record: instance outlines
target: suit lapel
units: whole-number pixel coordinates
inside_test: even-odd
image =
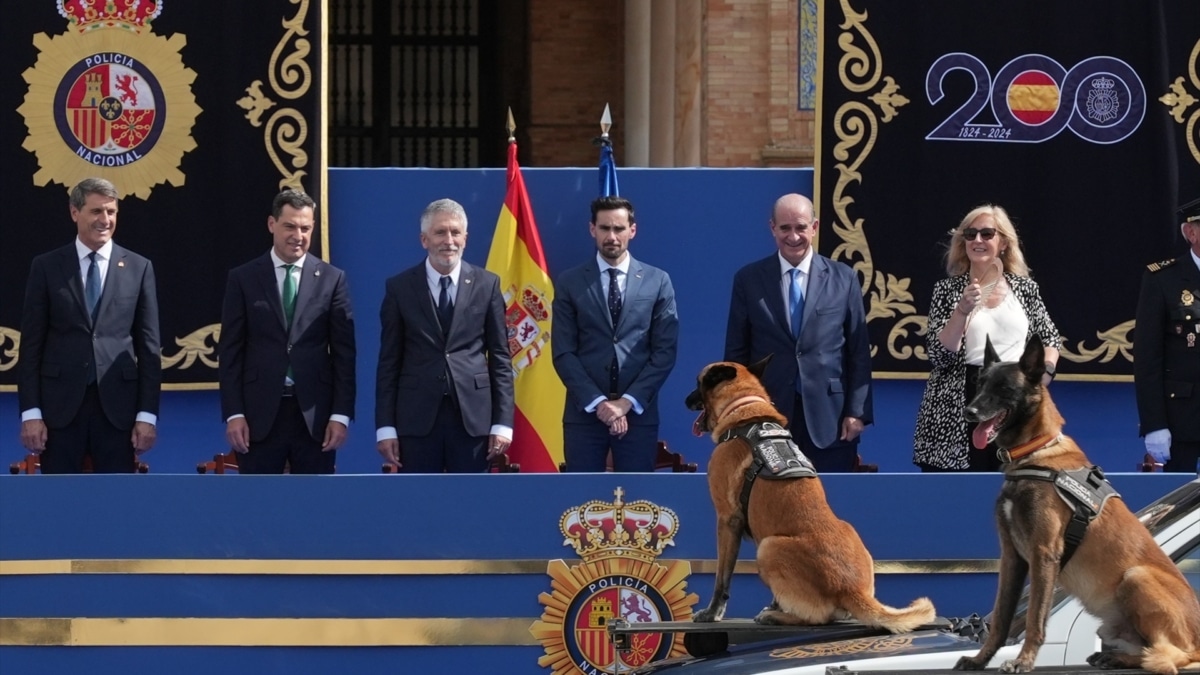
[[[632,302],[641,292],[642,286],[644,279],[644,269],[642,265],[631,256],[626,277],[626,287],[622,304],[622,309],[619,316],[617,328],[625,324],[632,319],[627,319],[630,313],[627,309],[632,306]],[[607,314],[607,302],[603,303]]]
[[[432,296],[428,286],[425,267],[424,263],[411,269],[402,284],[411,298],[424,298],[424,302],[418,302],[422,315],[430,327],[431,334],[441,335],[441,328],[436,313],[436,301]]]
[[[801,335],[810,324],[819,300],[826,291],[829,275],[827,259],[814,252],[810,267],[810,271],[807,289],[804,300],[805,301],[802,317]]]
[[[319,295],[320,286],[323,282],[322,274],[324,270],[325,262],[311,255],[302,269],[301,279],[298,287],[293,316],[291,331],[295,332],[302,321],[305,309],[311,304],[310,299]],[[282,299],[280,295],[280,309],[282,315]]]
[[[781,270],[778,253],[765,260],[759,270],[761,283],[769,312],[776,320],[776,324],[786,335],[791,336],[791,328],[789,323],[786,309],[781,291]]]
[[[477,269],[465,262],[461,262],[458,288],[453,306],[453,311],[450,329],[447,334],[452,333],[455,327],[462,324],[460,317],[471,304],[473,300]]]
[[[603,284],[600,278],[600,272],[598,266],[594,259],[587,264],[584,274],[587,281],[587,294],[596,308],[608,319],[608,324],[612,327],[611,313],[609,312]]]
[[[74,243],[62,249],[61,269],[64,281],[75,299],[85,323],[91,325],[91,320],[85,303],[83,284],[80,273],[81,269]]]
[[[107,305],[110,297],[116,297],[123,291],[125,280],[125,259],[128,252],[124,249],[114,244],[108,264],[107,272],[103,279],[101,294],[98,300],[96,314],[98,320]]]
[[[281,297],[275,272],[274,263],[269,253],[260,258],[254,275],[260,285],[260,291],[270,304],[283,331],[287,333],[287,322],[283,310]]]

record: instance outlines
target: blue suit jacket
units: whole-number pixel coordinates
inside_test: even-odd
[[[448,334],[444,339],[427,282],[425,261],[388,279],[380,312],[381,338],[376,381],[375,428],[394,426],[399,437],[428,435],[432,431],[448,373],[462,412],[462,424],[468,436],[487,436],[493,425],[513,426],[514,414],[513,374],[507,336],[504,302],[497,274],[461,261],[459,284]]]
[[[810,435],[816,447],[827,447],[839,438],[842,417],[858,417],[866,424],[873,422],[870,355],[863,300],[858,278],[850,267],[815,254],[811,265],[799,340],[792,337],[781,290],[780,262],[777,252],[767,258],[745,266],[735,275],[726,335],[725,360],[749,365],[773,354],[762,379],[764,385],[778,410],[790,418],[794,407],[797,373],[802,377],[802,406]]]
[[[39,407],[48,428],[63,428],[71,422],[83,401],[91,363],[95,364],[100,401],[107,419],[120,430],[132,429],[138,411],[158,415],[162,375],[156,283],[152,265],[146,258],[114,244],[94,324],[86,307],[75,242],[35,258],[31,266],[22,314],[19,368],[19,401],[21,410]]]
[[[674,292],[669,276],[663,270],[641,263],[631,257],[622,308],[617,326],[613,326],[596,258],[563,273],[555,283],[555,297],[552,307],[552,349],[555,368],[567,391],[567,400],[564,410],[563,423],[583,423],[595,421],[595,414],[583,410],[595,399],[612,393],[632,395],[643,407],[642,415],[630,413],[627,418],[631,425],[658,425],[658,393],[675,364],[679,329]],[[618,392],[609,392],[611,363],[615,353],[619,366]]]
[[[267,253],[229,272],[223,305],[219,352],[219,377],[223,420],[235,414],[245,414],[252,442],[264,441],[273,424],[281,401],[286,372],[290,364],[293,370],[296,398],[309,431],[316,440],[323,440],[330,414],[340,414],[354,419],[356,350],[353,317],[345,272],[311,255],[306,258],[298,290],[291,329],[287,327],[272,259]]]

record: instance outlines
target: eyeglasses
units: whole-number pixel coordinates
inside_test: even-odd
[[[986,228],[980,229],[969,227],[963,230],[961,234],[964,240],[969,242],[975,240],[977,235],[982,237],[983,241],[990,241],[996,236],[997,230],[993,228]]]

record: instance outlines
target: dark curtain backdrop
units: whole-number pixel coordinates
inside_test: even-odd
[[[951,0],[825,0],[821,5],[821,51],[817,201],[822,227],[821,252],[854,266],[864,281],[876,372],[904,377],[929,372],[924,349],[926,319],[934,283],[945,276],[943,258],[948,231],[973,207],[989,202],[1004,206],[1013,217],[1034,278],[1065,341],[1059,374],[1128,380],[1132,373],[1133,320],[1141,275],[1147,264],[1186,253],[1174,207],[1200,195],[1200,77],[1200,13],[1192,0],[1119,1],[1099,4],[1082,0],[1001,0],[984,4]]]
[[[10,391],[15,386],[21,309],[30,262],[35,255],[70,243],[76,231],[68,213],[68,189],[84,174],[111,179],[122,193],[115,241],[151,259],[157,272],[165,382],[174,388],[210,387],[216,382],[215,346],[226,271],[268,250],[271,238],[265,227],[272,197],[285,185],[304,188],[322,204],[323,160],[318,142],[322,126],[318,58],[323,42],[318,2],[281,0],[177,2],[166,1],[159,16],[138,34],[120,27],[76,32],[51,1],[9,3],[0,26],[0,86],[10,102],[0,110],[0,163],[6,216],[0,227],[0,386]],[[58,93],[71,90],[61,85],[93,72],[87,58],[115,54],[134,57],[133,64],[113,56],[127,75],[141,76],[155,95],[154,123],[146,123],[153,135],[135,148],[142,158],[123,167],[89,167],[68,142],[78,106]],[[322,211],[318,210],[319,230],[310,252],[323,257]]]

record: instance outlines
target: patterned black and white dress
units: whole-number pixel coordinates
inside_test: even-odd
[[[954,352],[947,350],[938,337],[955,310],[956,305],[968,283],[968,274],[940,280],[935,286],[928,317],[927,352],[932,369],[918,412],[914,440],[913,464],[924,464],[944,469],[963,470],[968,469],[968,428],[964,416],[966,379],[965,342]],[[1061,348],[1061,338],[1042,301],[1037,283],[1028,277],[1005,273],[1005,280],[1029,319],[1029,335],[1037,335],[1046,347]]]

